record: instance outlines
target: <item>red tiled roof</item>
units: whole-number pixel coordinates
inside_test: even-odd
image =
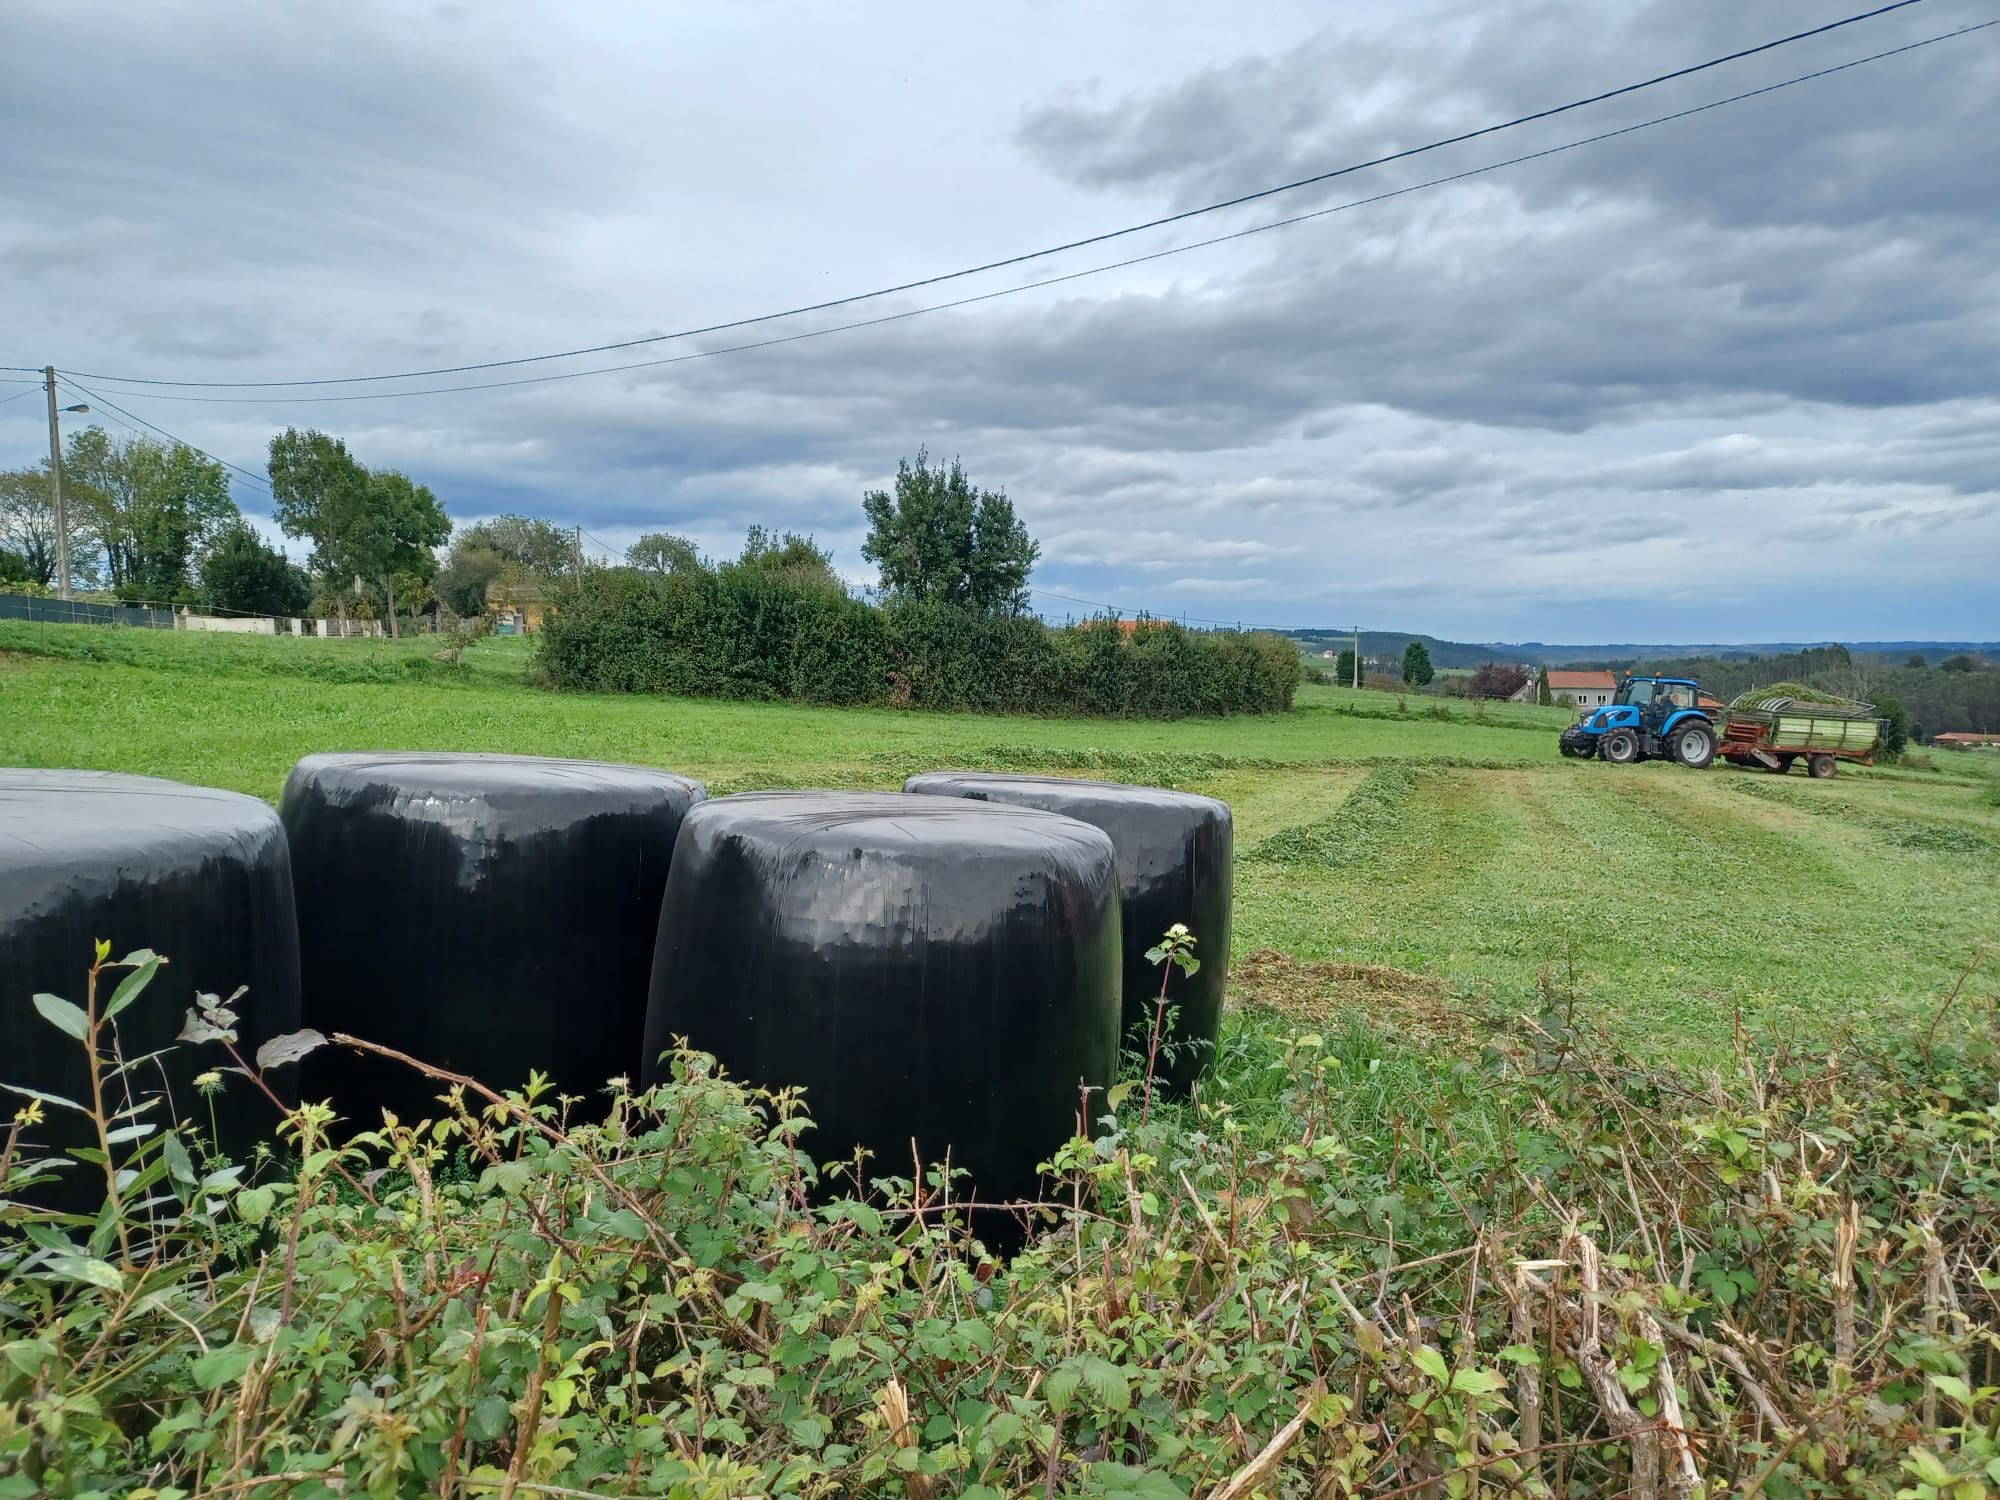
[[[1948,732],[1935,735],[1935,742],[1943,744],[2000,744],[2000,734],[1971,732]]]
[[[1608,671],[1596,671],[1549,669],[1548,674],[1548,685],[1552,691],[1596,690],[1613,691],[1618,686],[1614,675]]]

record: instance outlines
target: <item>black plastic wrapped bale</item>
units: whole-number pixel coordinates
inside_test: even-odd
[[[908,778],[907,793],[963,798],[1036,808],[1076,818],[1106,831],[1117,850],[1122,889],[1124,940],[1124,1047],[1145,1051],[1155,1019],[1162,971],[1144,957],[1174,923],[1184,923],[1196,939],[1197,972],[1191,979],[1175,969],[1167,994],[1172,1018],[1170,1059],[1159,1071],[1171,1092],[1184,1093],[1211,1062],[1225,997],[1231,925],[1233,827],[1230,807],[1217,799],[1157,788],[1058,777],[972,772],[934,772]]]
[[[840,1161],[862,1146],[872,1153],[868,1176],[911,1176],[914,1156],[965,1168],[981,1201],[1018,1201],[1037,1193],[1039,1165],[1076,1131],[1080,1084],[1102,1089],[1115,1079],[1119,1000],[1119,921],[1115,855],[1108,837],[1085,823],[1039,812],[881,793],[753,793],[707,802],[685,820],[661,915],[645,1044],[651,1080],[678,1036],[715,1056],[732,1075],[766,1087],[801,1086],[815,1127],[804,1139],[815,1160]]]
[[[31,996],[42,991],[85,1005],[87,975],[99,939],[109,943],[112,961],[145,947],[167,958],[143,993],[116,1018],[118,1047],[127,1059],[171,1047],[160,1063],[131,1073],[134,1095],[166,1093],[168,1101],[138,1118],[163,1124],[172,1118],[213,1121],[225,1149],[239,1158],[277,1126],[276,1109],[244,1079],[225,1072],[221,1093],[198,1099],[193,1077],[231,1062],[219,1044],[173,1045],[199,990],[227,997],[239,987],[239,1048],[248,1056],[262,1041],[300,1026],[299,954],[290,868],[283,828],[270,806],[249,796],[146,777],[86,771],[0,769],[0,1080],[87,1103],[90,1089],[85,1050],[36,1011]],[[70,1167],[64,1188],[30,1190],[29,1197],[71,1209],[103,1201],[98,1168]],[[29,1138],[61,1148],[85,1142],[84,1117],[52,1105]],[[98,1005],[105,1006],[125,971],[111,971],[100,982]],[[4,1106],[7,1116],[26,1100],[14,1096]],[[289,1081],[281,1071],[273,1079],[289,1095]]]
[[[660,903],[682,818],[707,795],[698,781],[651,768],[584,761],[480,754],[349,753],[308,756],[292,771],[281,808],[291,842],[300,917],[306,1023],[326,1033],[345,1032],[504,1089],[522,1086],[534,1069],[595,1107],[610,1077],[636,1077]],[[406,1121],[439,1115],[442,1087],[398,1063],[328,1047],[308,1058],[303,1086],[312,1097],[329,1097],[354,1127],[374,1128],[385,1106]]]

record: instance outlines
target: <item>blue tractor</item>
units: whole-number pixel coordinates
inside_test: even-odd
[[[1611,703],[1591,711],[1563,731],[1559,741],[1562,755],[1575,758],[1597,757],[1613,764],[1629,764],[1645,759],[1670,759],[1695,770],[1711,766],[1718,752],[1718,734],[1713,720],[1700,708],[1700,688],[1695,680],[1655,676],[1626,676]]]

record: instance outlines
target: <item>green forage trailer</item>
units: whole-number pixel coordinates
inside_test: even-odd
[[[1823,779],[1834,775],[1840,759],[1872,764],[1882,736],[1882,725],[1872,706],[1847,700],[1823,699],[1792,690],[1789,683],[1739,694],[1723,715],[1719,753],[1736,764],[1759,767],[1783,775],[1798,759],[1805,758],[1810,776]]]

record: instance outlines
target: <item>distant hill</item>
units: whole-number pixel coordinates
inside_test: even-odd
[[[1572,644],[1445,641],[1430,635],[1362,629],[1363,655],[1379,659],[1399,659],[1412,639],[1425,643],[1435,667],[1469,669],[1487,661],[1550,665],[1607,664],[1694,658],[1727,659],[1795,652],[1830,642],[1696,643],[1668,644],[1622,643]],[[2000,657],[2000,641],[1844,641],[1851,654],[1893,657],[1898,663],[1914,654],[1932,663],[1957,653]],[[1353,640],[1352,628],[1314,627],[1288,632],[1308,654],[1350,648]]]

